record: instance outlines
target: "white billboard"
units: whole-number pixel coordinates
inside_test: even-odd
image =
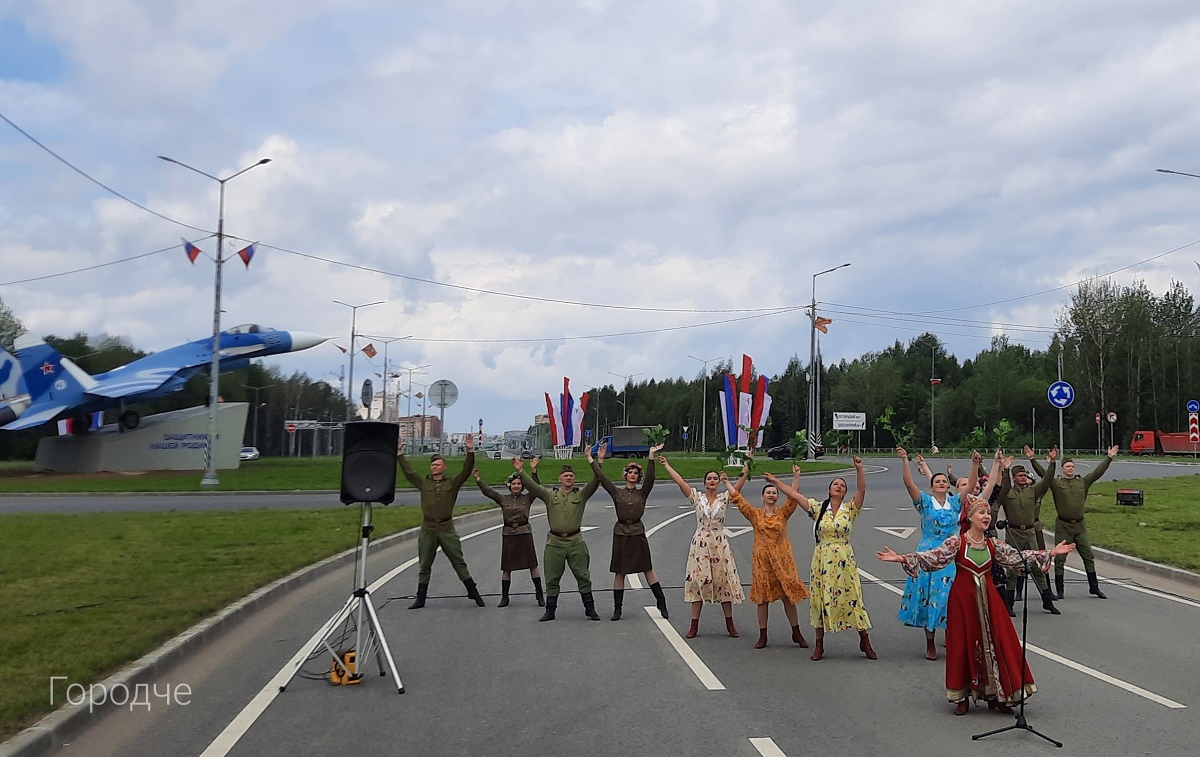
[[[861,431],[866,429],[866,414],[853,412],[834,412],[833,427],[834,430],[857,430]]]

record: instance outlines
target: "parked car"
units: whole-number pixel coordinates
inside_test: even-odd
[[[250,446],[240,448],[239,459],[242,461],[250,461],[260,459],[260,452],[256,447]]]
[[[789,441],[787,443],[768,449],[767,456],[774,460],[781,460],[793,457],[793,443]],[[824,455],[824,446],[818,445],[815,450],[814,457],[818,458]]]
[[[534,457],[533,451],[527,449],[520,452],[520,458],[524,460],[531,459]]]

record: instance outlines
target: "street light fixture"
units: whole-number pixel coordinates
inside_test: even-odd
[[[257,418],[259,406],[259,397],[258,392],[263,389],[271,388],[277,385],[258,386],[242,385],[243,387],[251,390],[255,393],[253,421],[252,442],[252,446],[257,447]]]
[[[623,425],[628,426],[628,421],[627,392],[628,386],[633,377],[644,374],[640,372],[627,375],[615,373],[610,371],[605,371],[611,375],[623,378],[625,379],[625,384],[622,393],[622,400],[621,402],[623,410]]]
[[[353,305],[337,300],[331,302],[351,308],[352,312],[352,324],[349,348],[349,374],[347,398],[347,422],[351,421],[355,415],[354,410],[354,384],[353,380],[354,360],[357,349],[355,343],[356,335],[356,321],[357,309],[384,304],[384,300],[358,305]]]
[[[433,364],[425,364],[406,368],[400,368],[408,373],[408,395],[406,415],[410,420],[410,428],[412,428],[411,424],[412,410],[411,404],[412,398],[412,388],[413,382],[412,377],[418,371],[431,366]],[[415,434],[409,439],[415,438]],[[424,373],[419,375],[425,375]]]
[[[201,486],[216,487],[219,483],[215,458],[215,449],[217,437],[217,408],[219,393],[220,324],[224,229],[224,215],[225,183],[258,166],[271,162],[271,158],[263,158],[252,164],[223,179],[215,176],[172,158],[160,155],[160,159],[178,165],[215,181],[219,184],[219,202],[215,264],[215,275],[212,343],[212,355],[210,369],[210,390],[208,442],[206,446],[206,470],[201,482]]]
[[[819,435],[815,428],[819,423],[819,397],[815,391],[816,383],[816,326],[817,322],[816,305],[816,280],[818,276],[830,273],[852,264],[848,262],[829,269],[813,274],[812,300],[810,312],[810,363],[809,394],[807,429],[808,442],[805,459],[814,459],[816,446]]]
[[[384,422],[388,421],[387,411],[388,407],[387,402],[387,386],[389,378],[389,373],[388,348],[391,342],[409,339],[413,336],[412,334],[401,337],[387,337],[367,335],[361,336],[377,341],[381,341],[384,345],[383,398],[381,417]]]
[[[702,452],[707,452],[706,441],[707,416],[706,409],[706,395],[708,374],[707,369],[707,363],[721,359],[720,357],[704,360],[690,355],[686,355],[691,359],[695,360],[703,364],[702,395],[702,422],[701,426],[702,432]]]

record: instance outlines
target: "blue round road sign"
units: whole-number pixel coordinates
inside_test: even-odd
[[[1051,384],[1048,390],[1047,395],[1049,401],[1052,406],[1059,409],[1064,409],[1068,407],[1073,403],[1074,397],[1074,389],[1069,383],[1059,380]]]
[[[1191,413],[1195,413],[1200,412],[1200,403],[1196,400],[1189,400],[1187,403],[1187,412]]]
[[[683,433],[682,431],[682,438],[685,442],[688,438],[688,432],[684,431]]]
[[[591,429],[585,429],[584,434],[586,438],[590,438],[592,436],[592,432]]]

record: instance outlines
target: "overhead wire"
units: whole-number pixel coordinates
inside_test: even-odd
[[[144,258],[178,249],[179,244],[174,244],[168,247],[161,248],[153,251],[66,271],[4,282],[0,282],[0,287],[41,281],[79,273],[99,269]]]

